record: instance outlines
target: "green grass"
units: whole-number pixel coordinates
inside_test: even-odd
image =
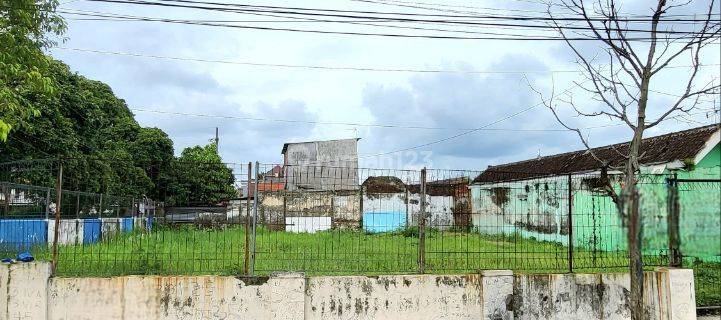
[[[200,229],[189,226],[178,228],[157,227],[151,232],[133,232],[109,237],[96,244],[59,246],[58,276],[111,276],[137,274],[170,275],[240,275],[244,273],[245,251],[245,232],[242,226],[228,228]],[[267,275],[277,271],[302,271],[309,275],[355,275],[410,274],[418,273],[418,231],[412,228],[398,232],[371,234],[348,230],[333,230],[313,234],[277,232],[258,229],[256,240],[255,275]],[[544,242],[513,235],[486,235],[474,233],[429,230],[427,234],[425,272],[439,274],[466,273],[492,269],[510,269],[523,272],[569,272],[567,248],[555,242]],[[584,273],[625,271],[627,260],[624,252],[594,252],[577,249],[573,253],[574,271]],[[718,263],[695,263],[694,267],[697,281],[697,299],[700,305],[721,304],[721,294],[718,287],[712,286],[721,280],[721,270]],[[32,251],[39,260],[51,260],[51,253],[47,247],[39,246]],[[665,257],[648,255],[643,258],[648,265],[665,265]]]

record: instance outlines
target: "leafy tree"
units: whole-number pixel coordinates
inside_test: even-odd
[[[174,181],[173,170],[173,143],[166,133],[160,129],[156,128],[141,128],[135,139],[129,146],[131,154],[133,154],[135,165],[144,169],[147,176],[153,184],[153,188],[146,194],[149,198],[159,200],[164,200],[169,193],[168,189]]]
[[[48,66],[48,74],[56,89],[56,94],[50,97],[29,96],[26,100],[34,106],[43,116],[29,118],[20,126],[16,127],[5,142],[0,142],[0,162],[23,159],[64,158],[64,185],[69,189],[136,197],[146,196],[152,199],[165,202],[169,205],[213,205],[235,196],[233,172],[223,164],[214,144],[186,148],[178,159],[174,158],[173,143],[166,133],[157,128],[141,128],[123,100],[116,97],[109,86],[74,73],[62,62],[51,60]],[[46,167],[44,171],[30,171],[22,177],[24,183],[54,187],[55,176]]]
[[[91,80],[71,72],[66,65],[58,61],[51,60],[48,66],[48,73],[57,91],[51,98],[43,98],[36,96],[29,96],[26,100],[34,106],[43,116],[30,118],[20,126],[16,127],[5,142],[0,142],[0,161],[8,161],[21,159],[65,158],[64,185],[71,189],[131,196],[139,196],[153,194],[155,184],[147,174],[144,159],[150,154],[168,159],[173,157],[172,142],[165,136],[165,144],[171,146],[154,150],[149,149],[141,150],[137,146],[142,144],[138,139],[144,137],[143,130],[136,121],[123,100],[117,98],[106,84]],[[44,177],[35,177],[26,182],[40,185],[53,186],[54,175],[45,173]]]
[[[233,185],[235,180],[232,170],[223,163],[214,142],[204,146],[195,146],[184,149],[180,157],[173,162],[173,175],[177,178],[168,191],[173,195],[166,200],[172,205],[211,205],[218,204],[226,200],[237,197],[237,193]]]
[[[5,141],[11,129],[25,123],[28,119],[40,115],[40,109],[31,101],[51,97],[55,90],[52,78],[47,74],[52,59],[43,54],[42,50],[50,47],[55,44],[55,37],[60,36],[64,33],[66,27],[64,21],[55,11],[58,4],[57,0],[4,0],[0,6],[0,47],[2,51],[0,55],[0,141]]]

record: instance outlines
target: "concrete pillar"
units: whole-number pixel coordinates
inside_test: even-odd
[[[696,319],[695,291],[693,269],[656,268],[656,273],[659,279],[659,287],[657,291],[661,312],[666,314],[664,318],[671,320],[691,320]]]
[[[39,262],[37,263],[21,263],[10,265],[9,272],[7,290],[7,319],[16,319],[43,320],[47,319],[48,287],[48,280],[51,274],[51,263]]]
[[[512,270],[487,270],[481,272],[480,296],[481,304],[481,319],[513,319],[513,310],[509,310],[513,299],[513,287],[514,279]]]
[[[306,279],[303,274],[293,273],[288,274],[280,274],[270,279],[267,284],[269,293],[268,298],[270,306],[270,319],[279,320],[304,320],[305,296]]]
[[[5,264],[0,264],[0,320],[4,320],[8,319],[7,309],[8,295],[9,271],[9,266]]]

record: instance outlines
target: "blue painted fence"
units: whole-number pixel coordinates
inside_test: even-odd
[[[33,245],[47,243],[48,224],[46,220],[42,219],[15,219],[13,220],[0,220],[0,248],[6,250],[24,250],[29,248]]]
[[[99,241],[101,237],[102,223],[101,219],[84,219],[83,239],[83,243],[86,244],[95,243]]]
[[[121,228],[122,232],[129,232],[133,230],[133,218],[123,218],[122,221]]]
[[[44,219],[4,219],[0,221],[0,251],[19,251],[28,249],[34,245],[46,244],[53,241],[48,239],[49,225],[48,220]],[[82,219],[82,243],[89,244],[98,242],[102,237],[103,223],[118,223],[117,220],[111,221],[105,221],[102,219]],[[131,232],[134,228],[134,218],[121,218],[119,228],[124,232]],[[149,232],[152,229],[153,217],[147,217],[146,227]]]

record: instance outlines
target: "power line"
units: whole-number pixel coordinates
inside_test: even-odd
[[[536,36],[521,36],[512,34],[503,36],[487,37],[465,37],[428,34],[424,35],[408,34],[382,33],[358,32],[288,28],[268,27],[264,26],[232,25],[186,20],[163,19],[159,18],[128,17],[128,19],[182,24],[211,26],[233,28],[311,33],[368,36],[395,37],[439,39],[495,40],[517,40],[521,41],[532,40],[542,41],[549,40],[571,40],[575,41],[592,40],[598,39],[586,36],[564,39],[560,37]],[[277,10],[273,11],[264,8],[279,8],[279,7],[232,5],[234,7],[241,6],[245,9],[233,9],[169,3],[169,2],[209,4],[207,2],[185,1],[181,0],[157,2],[120,0],[88,0],[92,1],[127,4],[187,8],[226,12],[245,13],[253,12],[308,16],[315,16],[349,18],[381,19],[386,21],[390,19],[400,22],[421,22],[452,23],[452,21],[401,19],[394,17],[379,17],[301,12]],[[555,18],[499,17],[487,17],[488,18],[503,19],[526,21],[543,20],[556,20],[569,19],[577,20],[580,18]],[[673,31],[667,31],[659,30],[658,33],[677,33],[683,35],[678,38],[688,38],[693,32]],[[626,37],[626,41],[648,41],[650,37]],[[623,29],[629,32],[648,32],[648,30],[641,30]],[[512,25],[518,27],[526,27],[531,28],[535,25]],[[337,12],[342,10],[319,9],[323,11]],[[454,16],[460,17],[481,18],[477,16]],[[296,7],[289,10],[301,10]],[[546,28],[551,26],[534,26]],[[303,7],[302,10],[312,10]],[[258,7],[263,7],[260,11]],[[209,3],[213,5],[218,3]],[[223,4],[228,6],[231,4]]]
[[[343,66],[303,65],[297,64],[267,63],[198,58],[183,57],[160,55],[145,54],[125,52],[66,47],[55,47],[55,49],[110,55],[147,58],[210,63],[265,67],[293,68],[298,69],[336,70],[355,71],[380,72],[430,73],[469,74],[541,74],[564,73],[579,73],[583,72],[579,70],[506,70],[486,71],[464,70],[436,69],[391,68],[365,67]],[[665,68],[687,68],[692,66],[668,66]],[[717,66],[721,64],[705,64],[700,67]]]
[[[390,23],[407,23],[457,25],[465,27],[494,27],[491,29],[538,29],[544,32],[557,32],[559,27],[548,25],[544,25],[480,22],[452,20],[454,21],[423,20],[383,18],[379,20],[364,18],[367,20],[333,20],[291,16],[290,18],[300,22],[339,23],[379,27],[455,33],[475,34],[523,37],[528,35],[491,32],[485,32],[461,30],[416,27],[392,25],[380,25],[376,23],[366,23],[366,21]],[[254,20],[210,20],[188,19],[173,19],[142,16],[120,15],[104,12],[82,11],[62,11],[58,12],[66,14],[96,17],[96,19],[84,19],[92,21],[133,21],[158,22],[225,27],[235,27],[229,23],[257,23],[262,21]],[[659,30],[655,31],[641,29],[635,29],[625,28],[624,32],[639,33],[676,34],[686,36],[694,32],[690,31]],[[593,30],[586,26],[579,27],[569,26],[562,26],[560,29],[588,31]],[[281,15],[251,12],[246,14],[275,17],[286,17]],[[276,21],[265,21],[265,23],[272,23]],[[278,21],[282,23],[291,21]]]
[[[533,17],[521,16],[475,15],[424,14],[403,12],[363,11],[297,7],[253,5],[206,1],[180,0],[159,0],[155,1],[139,0],[88,0],[88,1],[139,5],[162,6],[198,9],[205,9],[222,11],[228,8],[233,8],[237,11],[257,11],[292,14],[315,15],[329,15],[321,12],[330,12],[334,14],[338,17],[358,17],[356,16],[347,16],[347,14],[367,14],[399,16],[431,17],[450,18],[496,19],[517,20],[569,21],[586,21],[586,18],[580,17],[570,17],[553,18],[546,16]],[[705,22],[705,19],[688,18],[682,19],[677,18],[669,19],[662,17],[660,21]],[[619,20],[627,22],[633,21],[644,22],[652,22],[652,16],[647,16],[642,18],[626,18],[620,17]],[[605,17],[591,18],[591,21],[606,21]]]
[[[343,122],[332,122],[304,120],[279,119],[239,116],[190,113],[145,109],[129,108],[134,111],[177,116],[182,116],[225,119],[235,120],[264,121],[290,123],[299,123],[319,125],[336,125],[358,127],[392,128],[401,129],[436,130],[445,130],[466,131],[473,130],[476,128],[441,127],[404,125],[396,124],[375,124],[365,123]],[[568,130],[564,129],[524,129],[502,128],[490,128],[483,131],[498,131],[521,132],[564,132]],[[600,127],[590,127],[585,129],[592,129],[606,127],[601,125]]]
[[[527,12],[545,15],[548,13],[544,11],[515,9],[501,8],[481,7],[475,6],[453,5],[442,4],[423,2],[404,1],[394,0],[349,0],[351,1],[376,4],[390,6],[409,8],[442,12],[469,14],[481,14],[477,11],[471,11],[452,9],[442,9],[445,8],[456,8],[480,10],[516,12]],[[688,15],[664,15],[664,17],[694,17],[693,13]],[[630,14],[626,17],[646,18],[650,18],[650,16]],[[595,16],[591,15],[590,18],[597,20],[603,20],[606,18],[602,16]],[[554,7],[554,6],[563,7],[562,5],[556,4],[550,4],[538,3],[544,5]],[[716,14],[711,14],[715,16]]]

